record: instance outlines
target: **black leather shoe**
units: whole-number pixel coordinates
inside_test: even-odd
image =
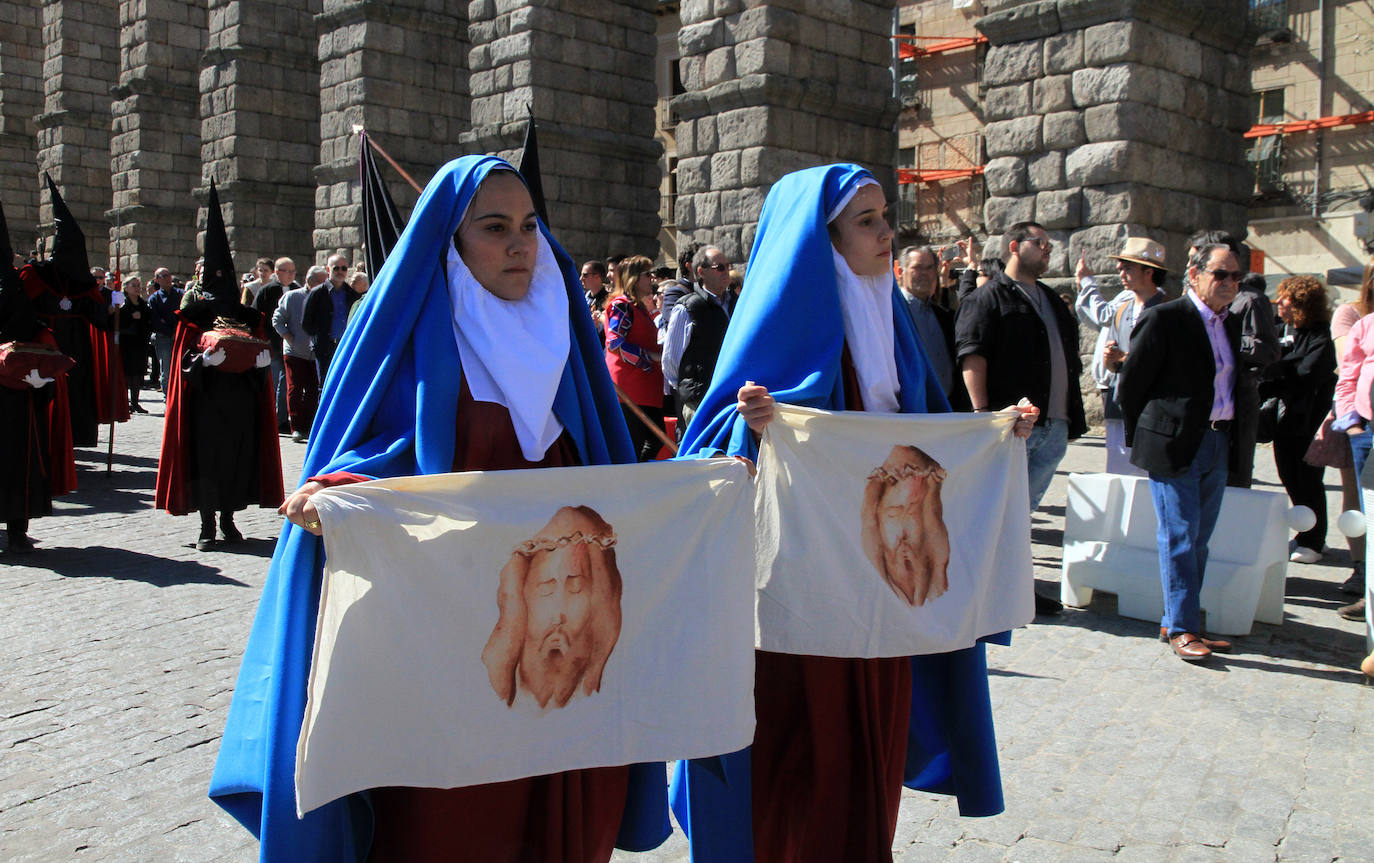
[[[1340,587],[1341,592],[1348,595],[1359,596],[1363,595],[1365,591],[1365,574],[1363,561],[1359,561],[1352,569],[1352,573],[1348,578]]]
[[[234,543],[241,542],[245,539],[232,521],[222,521],[220,523],[220,531],[225,542]]]
[[[1058,600],[1036,593],[1034,594],[1035,604],[1035,612],[1037,616],[1048,616],[1057,615],[1061,613],[1063,606]]]
[[[7,551],[11,554],[31,554],[35,552],[35,547],[31,539],[26,536],[21,536],[17,537],[11,537],[8,542]]]
[[[207,551],[213,549],[215,545],[215,541],[213,537],[207,538],[202,536],[196,542],[195,546],[198,551]]]

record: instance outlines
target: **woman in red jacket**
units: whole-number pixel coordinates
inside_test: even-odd
[[[656,287],[652,274],[653,262],[645,256],[633,256],[621,262],[617,269],[615,282],[606,311],[606,361],[612,380],[623,395],[635,404],[659,429],[663,427],[664,380],[661,368],[661,350],[657,340],[657,331],[650,306]],[[639,462],[651,460],[660,448],[658,437],[633,413],[629,406],[621,404]]]

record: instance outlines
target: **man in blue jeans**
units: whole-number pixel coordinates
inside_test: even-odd
[[[1184,297],[1145,310],[1132,333],[1132,346],[1119,375],[1117,390],[1133,464],[1147,471],[1156,515],[1158,554],[1165,609],[1159,632],[1181,659],[1194,663],[1231,648],[1228,642],[1203,637],[1200,594],[1208,557],[1208,543],[1219,514],[1227,481],[1230,438],[1235,425],[1248,419],[1244,405],[1235,399],[1241,328],[1240,317],[1228,313],[1242,273],[1234,253],[1224,244],[1205,244],[1190,256]]]
[[[1025,398],[1041,409],[1040,418],[1026,443],[1030,504],[1032,513],[1038,506],[1067,450],[1067,441],[1079,437],[1087,428],[1078,380],[1082,369],[1077,320],[1065,301],[1037,279],[1047,271],[1053,246],[1043,227],[1031,221],[1013,224],[1003,236],[1005,271],[972,292],[962,303],[956,321],[955,348],[961,374],[975,412],[1002,409]],[[1036,594],[1036,613],[1058,613],[1058,601]]]
[[[158,362],[160,375],[159,390],[165,393],[171,374],[173,338],[176,326],[175,314],[180,306],[183,293],[175,288],[170,271],[163,267],[156,270],[152,280],[155,288],[147,298],[154,347]]]

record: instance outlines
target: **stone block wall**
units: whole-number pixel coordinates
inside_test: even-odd
[[[246,272],[256,257],[289,255],[304,260],[313,252],[315,190],[314,170],[319,160],[320,106],[314,15],[320,11],[320,0],[291,4],[254,0],[209,0],[206,50],[199,76],[202,183],[196,194],[203,203],[212,177],[218,187],[225,223],[238,272]]]
[[[37,6],[26,3],[0,3],[0,31],[4,36],[0,41],[0,196],[14,249],[21,254],[34,247],[39,219],[39,176],[35,170],[37,156],[34,119],[42,109],[42,75],[43,53],[40,26],[41,16]]]
[[[106,266],[109,244],[106,222],[110,187],[111,83],[117,79],[119,67],[118,28],[118,0],[42,0],[42,19],[44,55],[42,72],[43,108],[35,119],[38,177],[46,170],[51,175],[73,215],[85,233],[91,266]],[[53,216],[46,192],[41,197],[40,220],[50,235]]]
[[[1044,225],[1056,243],[1049,276],[1070,276],[1080,254],[1086,254],[1093,272],[1112,272],[1107,255],[1118,251],[1125,235],[1146,235],[1166,244],[1172,276],[1181,274],[1187,235],[1201,228],[1220,228],[1244,237],[1251,180],[1244,165],[1242,132],[1250,125],[1247,5],[1243,0],[1191,0],[1187,3],[1140,0],[1041,0],[1037,2],[1003,2],[977,23],[991,43],[984,69],[988,201],[984,211],[991,244],[1013,222],[1032,219]]]
[[[117,87],[113,88],[113,132],[110,159],[113,200],[109,214],[111,255],[118,251],[118,263],[124,273],[140,275],[146,285],[157,268],[165,266],[178,274],[190,274],[197,254],[196,237],[197,205],[192,193],[201,183],[201,150],[198,79],[206,27],[206,5],[195,0],[122,0],[120,7],[120,67]]]
[[[654,73],[656,2],[647,0],[594,4],[569,0],[475,0],[469,5],[471,131],[461,137],[465,152],[497,153],[518,163],[522,138],[531,108],[537,123],[543,184],[552,230],[575,261],[616,253],[656,255],[661,145],[654,139],[656,92]]]
[[[894,197],[897,101],[892,94],[891,0],[853,0],[839,4],[792,0],[744,3],[739,0],[685,0],[680,7],[682,26],[679,37],[682,79],[687,92],[673,99],[679,122],[675,130],[679,158],[676,220],[684,241],[711,241],[737,261],[743,261],[749,253],[762,203],[771,184],[789,171],[835,161],[852,161],[866,166],[878,176],[890,198]]]
[[[360,227],[362,199],[358,181],[359,137],[353,127],[361,126],[421,185],[447,160],[463,154],[458,137],[468,128],[467,4],[432,0],[401,0],[383,5],[369,0],[325,0],[323,13],[317,16],[320,118],[319,163],[315,170],[314,260],[319,263],[338,251],[361,263],[363,254]],[[409,212],[419,195],[379,156],[378,165],[403,216]]]

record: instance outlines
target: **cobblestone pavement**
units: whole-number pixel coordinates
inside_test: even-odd
[[[1343,543],[1333,530],[1334,551],[1325,563],[1290,568],[1286,622],[1280,627],[1259,624],[1231,656],[1197,667],[1175,660],[1147,623],[1116,617],[1113,597],[1099,593],[1091,608],[1037,621],[989,653],[1007,811],[993,818],[961,819],[948,798],[908,792],[903,801],[894,854],[899,861],[1374,861],[1374,690],[1355,669],[1364,647],[1361,624],[1340,620],[1333,610],[1347,601],[1335,588],[1349,570]],[[80,488],[30,530],[42,550],[32,557],[0,556],[0,653],[6,664],[0,699],[0,861],[250,861],[256,858],[256,842],[204,796],[238,665],[278,526],[274,512],[254,509],[238,518],[248,542],[201,554],[193,549],[198,523],[151,510],[162,407],[155,396],[145,401],[154,412],[117,427],[113,474],[105,475],[105,445],[80,452]],[[1039,590],[1056,596],[1066,471],[1096,469],[1102,459],[1100,437],[1073,445],[1032,529]],[[617,854],[616,861],[685,862],[685,842],[679,835],[648,855]],[[281,439],[288,485],[297,475],[304,448]],[[1272,458],[1264,447],[1256,458],[1261,479],[1275,488]]]

